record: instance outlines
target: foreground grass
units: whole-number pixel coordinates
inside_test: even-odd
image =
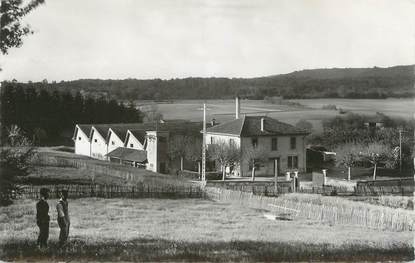
[[[43,253],[35,249],[37,234],[35,219],[35,200],[20,200],[11,206],[0,208],[0,260],[38,260],[55,261],[59,260],[158,261],[162,260],[189,261],[296,261],[322,260],[326,261],[397,260],[413,260],[412,232],[394,232],[371,230],[359,227],[330,225],[304,219],[295,219],[291,221],[268,220],[263,215],[265,211],[218,202],[196,199],[161,200],[157,199],[109,199],[87,198],[70,201],[71,223],[70,242],[64,250],[57,250],[58,229],[54,207],[56,200],[49,201],[51,208],[50,249]]]
[[[263,261],[350,261],[408,261],[413,259],[411,247],[403,247],[386,250],[372,247],[368,245],[347,245],[340,248],[327,245],[322,245],[299,243],[267,242],[253,241],[207,242],[188,242],[157,239],[136,239],[124,242],[116,240],[103,240],[90,245],[83,240],[73,240],[62,250],[51,247],[48,251],[41,253],[30,243],[8,243],[2,248],[9,252],[1,257],[8,260],[35,261],[63,261],[80,260],[85,261],[94,260],[117,261],[185,261],[196,262],[205,261],[209,262],[240,261],[248,262]]]

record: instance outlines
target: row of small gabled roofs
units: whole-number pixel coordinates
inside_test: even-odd
[[[127,123],[105,124],[79,124],[76,126],[80,129],[91,139],[92,133],[92,127],[104,138],[108,141],[109,137],[110,128],[123,142],[125,139],[128,131],[130,131],[135,137],[141,141],[143,141],[145,136],[145,131],[168,131],[171,135],[178,134],[198,134],[203,126],[203,122],[177,121],[171,121],[163,123],[152,122],[142,123]]]
[[[224,123],[207,129],[208,133],[224,134],[233,135],[244,137],[260,136],[279,135],[306,135],[310,133],[305,130],[301,129],[289,124],[281,122],[275,119],[265,116],[246,116],[230,121]],[[263,122],[263,130],[261,130],[261,122]]]
[[[91,137],[92,126],[104,138],[108,141],[109,129],[111,129],[123,142],[125,140],[127,132],[129,131],[141,142],[145,140],[146,131],[168,131],[171,135],[180,134],[197,134],[203,129],[203,122],[177,121],[170,121],[172,122],[158,123],[154,122],[140,123],[128,123],[106,124],[79,124],[78,127],[87,135]],[[244,117],[226,122],[212,127],[208,124],[207,132],[211,133],[224,134],[247,137],[258,136],[283,135],[307,135],[309,132],[291,125],[266,116],[244,116]],[[263,121],[263,129],[261,129],[262,123]]]

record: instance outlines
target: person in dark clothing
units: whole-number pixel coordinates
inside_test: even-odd
[[[59,242],[59,246],[62,247],[66,242],[68,238],[70,222],[68,210],[68,203],[67,199],[68,195],[68,191],[66,190],[62,190],[60,194],[61,198],[58,202],[57,207],[56,205],[58,215],[57,220],[58,218],[58,224],[60,228]]]
[[[37,241],[37,244],[41,250],[47,248],[47,242],[49,235],[49,224],[50,218],[48,213],[49,211],[49,206],[46,200],[48,199],[49,195],[49,189],[45,188],[41,188],[40,191],[40,200],[37,202],[36,207],[36,212],[37,210],[36,216],[37,224],[39,228],[39,233]]]

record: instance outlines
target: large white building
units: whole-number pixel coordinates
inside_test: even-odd
[[[293,126],[265,116],[245,116],[207,129],[206,140],[207,144],[216,144],[223,142],[237,146],[241,152],[240,162],[237,168],[233,171],[235,175],[245,176],[249,176],[252,169],[250,157],[255,158],[255,150],[260,149],[261,158],[264,159],[264,154],[266,159],[261,161],[255,166],[257,175],[272,175],[279,173],[290,171],[305,171],[306,167],[306,161],[305,138],[308,132]]]
[[[167,155],[168,150],[169,140],[172,136],[190,134],[193,136],[201,136],[202,123],[196,122],[181,121],[158,123],[153,122],[149,123],[111,124],[76,125],[73,138],[75,146],[75,153],[92,157],[92,158],[143,167],[144,166],[149,170],[163,173],[168,171],[170,159]]]

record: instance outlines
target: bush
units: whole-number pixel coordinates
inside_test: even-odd
[[[10,205],[18,192],[21,191],[17,185],[17,181],[19,177],[28,175],[32,168],[30,161],[33,157],[35,152],[32,148],[13,148],[1,149],[0,154],[0,206]]]
[[[322,109],[327,110],[337,110],[337,106],[332,104],[327,104],[329,105],[324,105],[323,104]]]

